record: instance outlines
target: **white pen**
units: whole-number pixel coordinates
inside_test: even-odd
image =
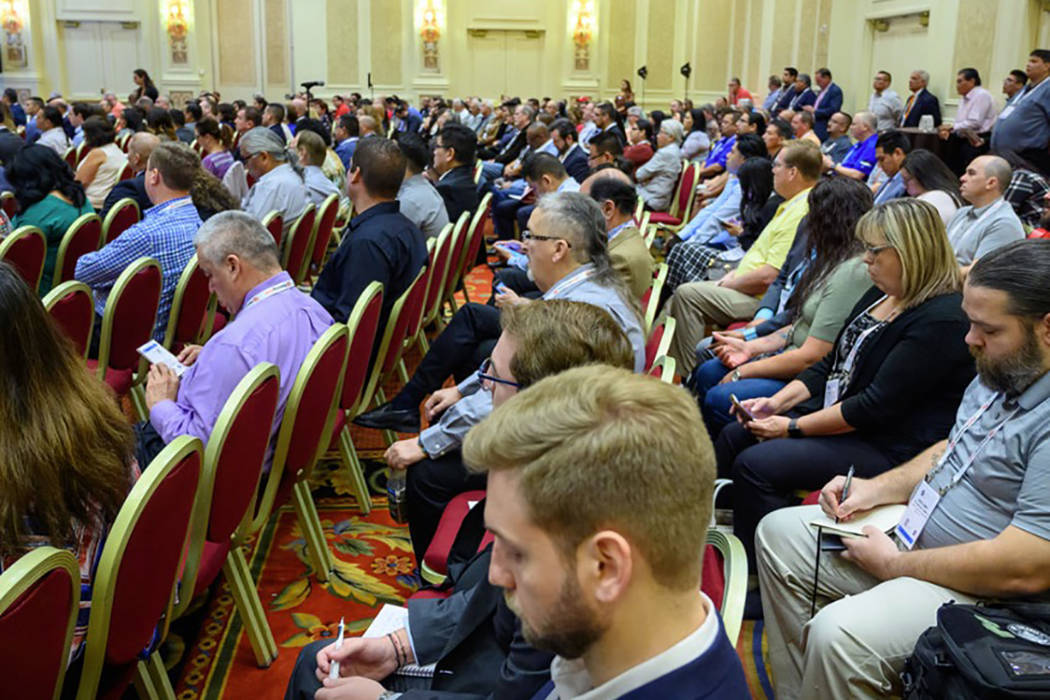
[[[338,635],[334,647],[336,650],[340,649],[344,639],[345,626],[344,622],[345,618],[341,618],[339,625]],[[337,679],[339,676],[339,661],[333,661],[331,662],[329,674],[329,679]]]

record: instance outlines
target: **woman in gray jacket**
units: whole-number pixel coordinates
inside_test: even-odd
[[[680,148],[684,135],[681,123],[675,120],[666,119],[662,122],[657,137],[657,150],[651,159],[644,165],[636,170],[635,177],[637,184],[636,189],[648,208],[658,211],[666,211],[671,202],[682,165],[682,158]]]

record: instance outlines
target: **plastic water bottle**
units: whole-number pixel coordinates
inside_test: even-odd
[[[388,467],[387,481],[388,505],[391,518],[398,523],[407,523],[406,502],[406,470],[399,470]]]

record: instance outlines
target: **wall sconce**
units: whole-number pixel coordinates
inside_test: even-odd
[[[873,28],[875,32],[887,32],[890,26],[888,21],[884,19],[875,19],[870,21]]]
[[[423,44],[423,68],[428,71],[435,72],[439,71],[439,63],[438,42],[441,36],[439,11],[434,4],[434,0],[427,0],[420,13],[419,29],[420,37]]]
[[[589,49],[594,36],[596,21],[595,23],[594,5],[592,0],[577,0],[574,5],[573,14],[570,18],[571,36],[575,47],[574,58],[576,70],[584,71],[589,70]]]
[[[26,20],[28,16],[28,11],[24,4],[15,0],[4,0],[0,5],[0,22],[5,34],[4,47],[5,45],[4,59],[8,66],[14,68],[23,68],[28,65],[26,48],[21,34],[26,27]]]
[[[164,26],[169,39],[172,63],[177,64],[184,64],[188,62],[188,54],[186,41],[189,31],[189,16],[190,12],[187,0],[167,0],[164,10]]]

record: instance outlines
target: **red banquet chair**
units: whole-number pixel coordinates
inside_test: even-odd
[[[141,215],[137,202],[131,198],[125,198],[116,202],[108,212],[103,222],[103,245],[110,243],[126,230],[140,221]]]
[[[480,503],[486,496],[485,490],[473,490],[456,495],[444,509],[433,537],[424,555],[420,568],[421,576],[431,584],[440,585],[445,579],[448,572],[448,559],[453,545],[465,518],[474,507],[483,507]],[[476,551],[482,551],[493,539],[492,534],[486,531]]]
[[[262,220],[263,227],[267,229],[273,237],[276,244],[280,250],[283,234],[283,218],[279,212],[275,210],[265,215]]]
[[[185,345],[200,343],[207,331],[206,325],[211,312],[212,296],[207,278],[199,265],[197,255],[194,255],[183,270],[174,294],[167,327],[163,343],[164,347],[177,354]]]
[[[130,492],[109,532],[99,561],[93,586],[90,617],[77,700],[118,699],[132,682],[150,698],[174,697],[167,674],[154,646],[164,635],[156,632],[170,609],[175,583],[185,547],[200,478],[202,447],[200,440],[189,436],[177,436],[146,468]]]
[[[54,268],[52,287],[65,281],[74,279],[75,267],[80,257],[99,249],[102,238],[102,222],[96,214],[88,213],[80,216],[69,226],[60,243]]]
[[[8,191],[0,192],[0,206],[9,219],[12,219],[17,214],[18,204],[13,192]]]
[[[668,212],[652,212],[649,220],[650,224],[655,224],[673,231],[679,230],[690,218],[694,196],[694,189],[700,168],[699,164],[691,163],[686,163],[681,171],[671,204]]]
[[[46,546],[31,551],[18,559],[0,577],[0,668],[5,684],[25,700],[56,700],[61,693],[80,601],[80,574],[78,562],[70,552]]]
[[[68,281],[57,286],[48,293],[43,300],[44,307],[66,335],[73,343],[75,349],[81,357],[86,357],[93,331],[94,315],[94,302],[92,292],[86,284],[76,281]]]
[[[34,292],[38,290],[46,254],[46,240],[41,230],[34,226],[24,226],[17,229],[0,241],[0,260],[13,266]]]
[[[312,274],[319,274],[323,266],[332,235],[336,217],[339,209],[339,199],[337,194],[331,194],[322,203],[315,218],[312,251],[305,276],[308,280]]]
[[[311,202],[293,224],[289,231],[282,261],[282,265],[292,278],[296,285],[301,284],[304,280],[311,256],[314,237],[314,224],[316,217],[316,209]]]

